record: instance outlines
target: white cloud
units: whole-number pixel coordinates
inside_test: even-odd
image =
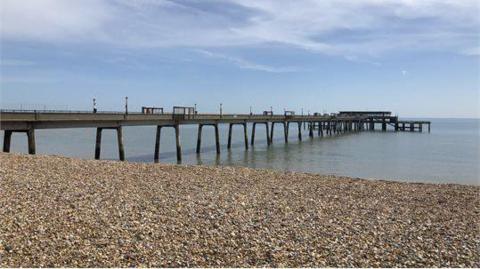
[[[135,48],[180,47],[209,48],[230,46],[241,47],[267,46],[273,44],[297,48],[314,52],[347,57],[357,57],[361,55],[376,55],[390,51],[415,49],[442,50],[460,52],[477,45],[479,22],[479,2],[475,0],[426,0],[422,1],[410,0],[309,0],[299,1],[277,0],[182,1],[152,0],[46,0],[38,1],[16,0],[1,0],[1,28],[2,42],[10,40],[25,40],[47,42],[75,42]]]
[[[475,48],[471,48],[463,50],[462,52],[464,55],[475,56],[480,56],[480,47],[473,47]]]
[[[36,64],[35,62],[25,60],[9,59],[0,59],[0,66],[7,67],[15,67],[28,66],[32,66]]]
[[[195,50],[205,56],[224,60],[234,64],[240,68],[273,73],[278,73],[295,72],[299,69],[292,67],[276,67],[254,63],[250,61],[240,58],[222,54],[212,52],[204,50]]]

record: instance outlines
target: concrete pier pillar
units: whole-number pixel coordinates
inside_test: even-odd
[[[176,144],[176,148],[177,162],[181,162],[182,160],[182,154],[180,140],[180,128],[178,124],[177,124],[174,126],[175,130]]]
[[[267,140],[267,144],[269,147],[272,143],[270,136],[269,127],[269,123],[267,122],[265,123],[266,129],[266,136]]]
[[[122,128],[121,126],[116,128],[117,134],[117,139],[119,155],[119,160],[121,161],[125,161],[125,154],[123,140],[123,133]]]
[[[387,125],[385,121],[383,121],[382,124],[382,130],[384,133],[387,129]]]
[[[373,131],[375,130],[375,123],[372,119],[370,122],[370,130]]]
[[[13,131],[9,130],[5,130],[4,133],[3,150],[3,152],[7,152],[6,153],[10,152],[11,139]]]
[[[231,149],[232,135],[232,129],[233,125],[231,122],[229,125],[228,138],[227,149]]]
[[[214,127],[215,137],[215,142],[217,155],[221,153],[220,148],[220,139],[218,125],[217,123],[214,124],[199,124],[198,131],[197,142],[196,153],[199,154],[200,154],[201,150],[202,138],[202,131],[204,126],[212,126]]]
[[[203,126],[204,125],[200,124],[198,126],[197,142],[196,153],[199,154],[200,154],[201,148],[202,138],[202,134]]]
[[[10,152],[11,143],[11,139],[14,132],[19,132],[26,133],[27,137],[28,147],[28,153],[32,155],[36,153],[35,134],[35,132],[33,128],[31,128],[27,130],[20,130],[16,131],[12,130],[6,130],[4,131],[3,152],[7,152],[6,153]]]
[[[302,141],[302,131],[301,126],[302,128],[302,122],[297,122],[298,126],[298,137],[299,141]]]
[[[252,126],[251,142],[251,144],[253,147],[255,142],[255,138],[256,124],[258,123],[254,122]]]
[[[248,144],[248,138],[247,123],[245,123],[243,124],[244,130],[244,138],[245,148],[247,151],[249,147]]]
[[[97,128],[96,133],[95,153],[95,159],[98,160],[100,159],[101,151],[101,141],[103,128]]]
[[[159,161],[160,146],[161,132],[162,126],[157,126],[156,135],[155,145],[154,158],[154,162],[156,163],[160,162]]]
[[[318,135],[319,137],[323,137],[323,124],[322,122],[318,122]]]
[[[397,121],[395,124],[395,131],[398,131],[399,129],[399,125]]]
[[[218,124],[214,124],[215,134],[215,136],[216,150],[218,156],[221,152],[220,145],[220,138]]]
[[[284,135],[285,143],[288,144],[289,132],[289,128],[290,122],[284,122]]]
[[[267,145],[270,146],[271,144],[270,134],[269,129],[269,123],[267,122],[262,122],[260,123],[265,124],[266,130]],[[252,147],[254,145],[255,137],[256,128],[256,124],[259,124],[255,122],[253,123],[252,132],[252,139],[251,143]]]
[[[413,132],[414,132],[414,123],[410,123],[410,131]]]
[[[313,129],[314,127],[312,122],[309,122],[309,136],[310,138],[314,138],[314,134]]]
[[[273,144],[274,132],[274,130],[275,122],[272,122],[271,125],[270,136],[271,144]]]
[[[248,150],[248,136],[247,127],[247,123],[230,123],[229,126],[228,142],[227,147],[229,149],[231,149],[232,139],[233,127],[235,124],[239,124],[243,126],[244,131],[244,135],[245,149]]]

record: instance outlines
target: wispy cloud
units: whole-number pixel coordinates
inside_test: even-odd
[[[99,43],[132,48],[185,47],[205,49],[223,47],[251,47],[275,44],[324,54],[357,57],[364,55],[376,55],[393,51],[416,49],[437,50],[456,52],[463,51],[476,46],[479,35],[480,20],[479,15],[480,3],[476,0],[428,0],[424,1],[402,0],[326,0],[322,1],[310,0],[297,1],[279,0],[236,0],[214,1],[146,0],[48,0],[36,1],[2,0],[1,31],[2,41],[15,40],[29,40],[45,42],[78,42],[90,44]],[[230,60],[247,68],[248,62]],[[255,68],[263,69],[261,65]]]
[[[474,47],[476,48],[471,48],[463,50],[462,53],[462,54],[472,56],[480,56],[480,47]]]
[[[32,66],[36,64],[36,63],[32,61],[13,59],[0,59],[0,66],[5,67],[15,67],[28,66]]]
[[[220,59],[234,64],[240,68],[266,72],[275,73],[279,73],[296,72],[300,69],[293,67],[276,67],[267,65],[259,64],[240,58],[227,55],[218,53],[214,53],[206,50],[195,50],[199,53],[207,57]]]

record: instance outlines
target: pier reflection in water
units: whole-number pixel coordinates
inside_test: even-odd
[[[183,126],[181,132],[181,141],[183,149],[183,164],[228,165],[340,175],[363,178],[386,179],[421,182],[455,183],[480,185],[479,180],[480,147],[479,120],[473,119],[432,119],[432,133],[417,133],[388,131],[385,133],[380,131],[319,137],[309,138],[308,132],[304,132],[302,141],[298,141],[296,128],[291,128],[289,135],[290,139],[288,144],[283,143],[283,128],[276,128],[273,144],[268,147],[265,137],[259,132],[254,146],[245,151],[241,128],[235,129],[231,151],[227,149],[228,126],[220,126],[221,155],[217,156],[213,128],[205,128],[201,155],[196,154],[196,144],[197,130],[196,126]],[[36,130],[37,154],[53,154],[92,159],[94,150],[95,129],[86,129]],[[155,127],[124,127],[124,138],[126,160],[138,162],[153,162],[153,147],[155,139]],[[160,158],[160,163],[177,163],[173,128],[166,128],[161,143],[162,152]],[[115,132],[106,131],[103,136],[102,158],[116,160],[118,156],[116,136]],[[26,139],[24,134],[14,134],[12,141],[12,152],[27,152]],[[3,131],[0,138],[3,139]]]

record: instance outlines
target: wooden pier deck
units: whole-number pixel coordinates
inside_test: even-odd
[[[219,124],[229,124],[228,141],[228,149],[231,148],[232,135],[234,125],[240,125],[243,129],[243,133],[246,151],[249,149],[248,130],[248,124],[252,124],[252,130],[250,142],[251,147],[255,144],[256,129],[258,124],[265,126],[267,145],[272,145],[275,125],[279,124],[283,127],[285,143],[288,143],[289,137],[290,124],[295,124],[298,129],[298,139],[303,140],[302,129],[308,129],[309,135],[312,139],[316,130],[320,137],[327,135],[332,135],[349,132],[356,132],[368,130],[373,131],[376,125],[380,123],[382,131],[387,131],[387,125],[393,125],[395,131],[423,131],[423,125],[427,125],[430,132],[430,122],[424,121],[399,121],[397,116],[391,116],[391,112],[342,112],[330,115],[321,115],[317,113],[313,115],[295,115],[291,113],[286,113],[282,115],[276,115],[271,112],[260,114],[199,114],[189,109],[175,108],[172,113],[147,114],[141,113],[103,112],[68,111],[28,111],[0,110],[0,129],[4,131],[3,152],[10,152],[11,137],[14,132],[22,132],[27,134],[28,142],[28,150],[30,154],[35,154],[36,150],[35,143],[35,129],[72,128],[97,128],[95,147],[95,159],[100,159],[101,152],[102,130],[107,129],[112,129],[116,131],[117,135],[119,155],[119,160],[125,160],[122,126],[157,126],[154,153],[154,160],[159,161],[160,150],[161,130],[166,127],[175,128],[177,155],[178,162],[182,161],[182,152],[180,142],[180,125],[198,125],[197,153],[201,153],[202,131],[204,127],[210,126],[214,128],[217,154],[221,154],[219,132]]]

